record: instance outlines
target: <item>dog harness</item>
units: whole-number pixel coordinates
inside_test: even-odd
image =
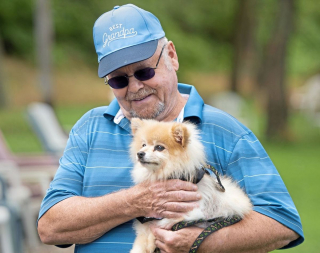
[[[236,223],[243,219],[237,215],[233,215],[235,216],[225,218],[223,217],[219,217],[212,219],[206,220],[202,219],[194,221],[183,221],[179,222],[172,226],[171,231],[177,231],[181,229],[206,222],[211,224],[201,232],[192,245],[188,253],[196,253],[201,244],[206,237],[222,228],[227,227]],[[198,169],[196,177],[193,179],[192,183],[196,184],[200,182],[204,175],[206,174],[210,175],[209,170],[215,174],[217,181],[217,187],[219,191],[224,192],[225,190],[224,186],[222,185],[218,171],[214,167],[210,165],[206,165]],[[163,218],[145,217],[136,217],[142,223],[154,220],[160,220]],[[157,247],[153,253],[160,253],[160,251]],[[180,178],[178,179],[185,181],[189,181],[185,177]],[[168,179],[173,179],[172,177]]]

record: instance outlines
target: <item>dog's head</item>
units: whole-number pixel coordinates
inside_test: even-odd
[[[204,155],[203,148],[198,138],[198,133],[195,126],[189,123],[164,122],[160,122],[153,120],[141,120],[137,118],[131,119],[131,127],[134,138],[131,147],[131,155],[134,161],[143,167],[154,172],[161,170],[165,175],[180,174],[179,170],[185,170],[188,165],[195,166],[199,165],[204,162]]]

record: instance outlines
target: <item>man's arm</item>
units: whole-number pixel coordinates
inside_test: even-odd
[[[199,204],[195,202],[201,198],[196,192],[197,186],[191,183],[178,180],[170,180],[166,182],[158,182],[151,185],[145,184],[140,184],[128,189],[103,196],[94,198],[89,198],[77,196],[66,199],[58,203],[49,209],[40,219],[38,223],[38,231],[41,241],[47,244],[59,245],[64,244],[79,244],[88,243],[98,238],[111,229],[138,216],[176,218],[191,210]]]
[[[285,246],[299,237],[296,233],[278,222],[262,214],[253,211],[241,221],[231,226],[221,229],[207,237],[201,245],[198,251],[199,253],[236,252],[268,252]],[[176,232],[153,227],[153,232],[156,238],[156,245],[160,248],[162,253],[168,253],[172,252],[179,253],[189,252],[191,246],[203,229],[194,227],[192,228],[185,228]]]

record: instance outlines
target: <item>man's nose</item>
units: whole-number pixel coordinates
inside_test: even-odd
[[[137,153],[138,158],[141,159],[145,156],[145,152],[141,151]]]
[[[128,78],[128,91],[134,93],[138,92],[140,89],[144,87],[144,84],[133,76],[130,76],[130,78]]]

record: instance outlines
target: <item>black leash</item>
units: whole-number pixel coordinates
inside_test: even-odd
[[[227,227],[234,224],[238,222],[243,218],[239,217],[241,216],[235,215],[234,216],[226,218],[220,217],[210,220],[205,220],[201,219],[197,221],[184,222],[184,221],[178,223],[174,225],[171,229],[173,231],[177,231],[183,228],[189,227],[199,223],[206,222],[213,222],[207,228],[203,230],[199,236],[196,239],[192,245],[189,251],[189,253],[196,253],[201,244],[204,240],[207,237],[211,234],[221,229],[222,228]]]

